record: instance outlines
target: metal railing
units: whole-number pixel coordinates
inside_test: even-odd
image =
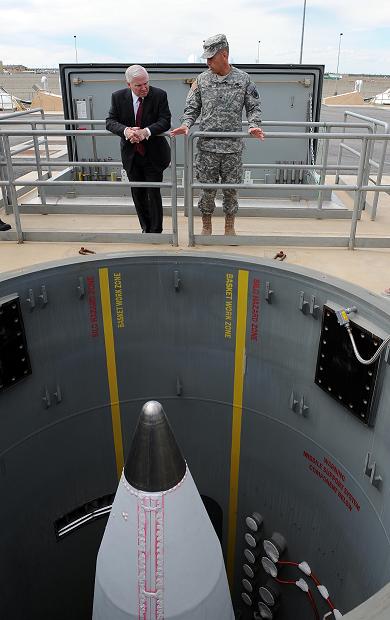
[[[310,132],[320,129],[327,131],[340,128],[355,129],[373,131],[370,123],[360,123],[300,121],[263,121],[263,127],[291,127],[304,128]],[[91,138],[94,157],[94,161],[76,161],[76,137],[83,134],[77,134],[71,138],[72,159],[56,162],[48,159],[44,160],[40,159],[38,152],[35,159],[42,165],[51,167],[55,166],[60,167],[65,165],[77,168],[85,166],[89,167],[121,166],[121,162],[108,162],[97,159],[96,150],[96,136],[94,131]],[[344,165],[340,166],[328,164],[326,152],[321,164],[300,164],[299,169],[300,178],[306,172],[321,170],[321,181],[324,182],[326,173],[332,171],[357,172],[358,165]],[[68,119],[64,120],[52,119],[47,119],[45,125],[53,125],[64,124],[66,129],[74,129],[78,124],[80,129],[85,129],[85,125],[90,125],[93,130],[95,125],[105,125],[105,120],[95,119]],[[294,164],[277,163],[273,164],[266,163],[264,164],[244,164],[242,168],[264,168],[276,170],[276,177],[280,173],[282,177],[280,183],[281,185],[288,180],[283,178],[288,171],[296,169]],[[32,161],[20,160],[12,162],[14,166],[22,166],[29,165]],[[25,124],[23,120],[17,119],[8,122],[8,124],[15,125]],[[322,208],[323,195],[321,191],[318,195],[318,207]],[[13,148],[13,154],[23,152],[23,147],[19,150]],[[184,167],[187,167],[185,150],[184,157]],[[256,209],[251,209],[251,214],[256,215]],[[0,117],[0,129],[3,122]],[[304,180],[299,178],[299,184]],[[41,203],[46,204],[44,199]],[[40,123],[38,121],[33,127]],[[247,125],[247,121],[242,124]],[[310,143],[314,142],[310,138]]]
[[[36,128],[36,124],[40,124],[45,131],[47,121],[45,117],[44,109],[39,107],[7,114],[2,114],[0,117],[0,159],[4,156],[3,133],[1,130],[1,124],[26,124],[31,126],[31,128]],[[47,136],[45,136],[40,139],[35,137],[29,143],[25,144],[21,147],[12,149],[12,155],[28,151],[33,145],[37,162],[39,158],[39,144],[44,143],[45,147],[45,153],[48,160],[50,156]],[[11,203],[11,199],[7,194],[7,189],[2,183],[1,190],[2,188],[3,203],[7,208]],[[20,117],[29,117],[36,114],[40,114],[41,120],[25,118],[22,121]],[[0,181],[4,181],[5,177],[3,171],[4,166],[0,166]],[[51,169],[49,164],[47,175],[49,179],[51,176]],[[41,197],[42,201],[46,200],[42,189]],[[39,170],[37,165],[38,176],[39,174]]]
[[[45,126],[63,124],[67,127],[82,125],[103,125],[106,121],[95,119],[45,119],[41,109],[4,115],[0,120],[0,143],[3,147],[3,156],[0,160],[0,183],[3,192],[7,190],[14,215],[18,242],[28,239],[42,240],[37,233],[25,233],[22,229],[16,187],[37,188],[40,193],[42,205],[46,205],[44,190],[46,186],[71,187],[88,186],[111,187],[166,187],[171,189],[172,235],[143,235],[136,233],[111,234],[96,233],[94,239],[98,236],[110,240],[124,239],[128,241],[154,242],[161,243],[168,240],[174,245],[178,245],[176,142],[168,133],[164,135],[170,138],[172,149],[172,177],[170,183],[163,183],[71,180],[44,180],[43,166],[56,167],[72,166],[76,170],[85,165],[110,169],[123,165],[118,161],[100,161],[54,160],[50,158],[47,139],[53,136],[64,136],[73,141],[77,138],[94,139],[113,135],[105,130],[70,129],[60,130],[50,130]],[[390,137],[387,124],[383,124],[388,133],[380,134],[375,132],[370,119],[366,122],[311,122],[267,121],[262,126],[295,127],[309,129],[325,129],[325,133],[311,132],[266,132],[266,139],[289,139],[322,140],[325,145],[321,163],[301,164],[282,164],[285,169],[294,171],[298,170],[315,173],[319,170],[319,183],[301,183],[299,190],[317,192],[316,218],[322,219],[323,195],[324,190],[339,190],[339,172],[345,170],[358,173],[356,183],[342,186],[343,190],[354,192],[354,205],[351,217],[351,229],[348,237],[291,237],[272,238],[272,243],[292,244],[294,240],[299,245],[332,245],[347,246],[353,249],[357,243],[380,247],[389,247],[387,239],[356,239],[356,228],[360,215],[362,199],[366,192],[374,191],[376,196],[383,191],[389,191],[389,186],[381,185],[382,175],[378,176],[375,188],[368,186],[367,165],[374,160],[368,157],[376,140],[386,142]],[[225,189],[275,190],[281,187],[280,183],[203,184],[194,182],[194,141],[200,137],[230,137],[252,139],[247,133],[225,132],[208,133],[196,131],[185,138],[184,159],[184,206],[188,219],[189,244],[193,246],[197,242],[207,244],[217,243],[252,244],[266,244],[270,238],[241,235],[230,240],[225,236],[203,236],[194,234],[194,190],[209,189]],[[38,175],[38,181],[28,181],[15,178],[14,167],[31,164],[31,160],[13,160],[13,154],[22,152],[26,147],[10,149],[10,137],[29,136],[33,145]],[[346,148],[345,140],[357,140],[361,142],[361,151],[354,150],[354,155],[359,157],[358,165],[345,165],[339,160],[336,165],[328,163],[329,143],[332,139],[341,140]],[[281,166],[277,163],[244,164],[248,168],[276,170]],[[55,240],[76,240],[76,234],[60,232],[45,237]],[[2,128],[6,124],[16,125],[31,124],[31,130]],[[46,158],[42,159],[39,149],[39,139],[43,137],[46,147]],[[336,183],[324,184],[328,172],[336,172]],[[381,161],[377,164],[379,172],[383,172],[386,150],[382,149]],[[42,119],[18,118],[34,112],[41,113]],[[283,182],[282,189],[295,190],[296,184]],[[347,128],[357,129],[368,133],[345,133]],[[329,133],[332,128],[341,129],[343,133]],[[83,241],[87,240],[87,235],[80,232]],[[44,129],[36,129],[39,124]]]
[[[354,202],[349,237],[322,237],[325,242],[320,244],[330,246],[335,244],[353,249],[357,246],[356,236],[357,224],[360,214],[360,206],[363,193],[370,191],[382,191],[389,192],[390,185],[384,185],[373,187],[367,184],[365,166],[366,168],[367,154],[371,148],[372,142],[376,140],[390,140],[390,134],[374,134],[316,133],[274,132],[268,132],[265,139],[291,139],[324,140],[328,142],[333,139],[337,140],[346,139],[361,141],[360,156],[356,184],[343,185],[343,190],[354,191]],[[194,235],[194,216],[193,197],[194,189],[238,189],[246,187],[244,183],[200,183],[194,182],[193,164],[194,142],[198,137],[217,138],[234,138],[254,139],[248,133],[240,132],[203,132],[197,131],[190,134],[187,138],[188,147],[186,178],[186,185],[188,189],[186,196],[188,215],[189,245],[194,246],[196,242],[206,244],[259,245],[259,236],[249,235],[242,235],[233,237],[210,235]],[[272,238],[272,244],[282,240],[285,245],[319,245],[321,237],[299,237],[288,237]],[[390,238],[367,238],[359,240],[359,245],[375,247],[390,247]],[[338,183],[328,184],[301,184],[301,190],[306,191],[317,190],[321,192],[325,189],[337,190],[341,188]],[[262,184],[251,184],[251,189],[260,189],[266,185]],[[267,189],[277,189],[279,184],[266,184]],[[270,238],[262,237],[262,245],[269,245]],[[294,189],[294,184],[284,184],[285,189]],[[322,204],[320,198],[317,212],[321,212]],[[327,157],[324,157],[324,168],[326,169]],[[257,164],[258,167],[269,167],[265,164]],[[298,168],[301,166],[291,164],[290,167]]]
[[[380,186],[382,178],[386,155],[388,141],[384,139],[379,162],[372,160],[374,146],[374,142],[372,142],[366,156],[365,169],[365,184],[369,184],[370,178],[371,165],[377,169],[377,176],[375,184]],[[382,127],[385,133],[389,133],[389,123],[384,121],[363,115],[359,113],[348,111],[344,111],[344,120],[348,126],[348,117],[359,119],[365,121],[371,125],[373,134],[377,134],[378,127]],[[340,143],[337,163],[341,165],[343,151],[346,151],[355,156],[360,157],[360,153],[352,147],[344,143],[344,138]],[[371,213],[371,220],[374,221],[376,217],[377,207],[379,196],[379,191],[375,191]],[[362,191],[360,209],[362,209],[365,203],[366,193]],[[335,182],[339,182],[340,175],[337,173]]]
[[[309,164],[288,164],[282,163],[243,164],[243,169],[252,168],[276,170],[276,179],[279,172],[286,173],[284,172],[294,170],[300,174],[304,172],[315,172],[320,169],[320,182],[324,185],[326,174],[330,172],[358,172],[358,165],[354,165],[328,164],[328,142],[326,141],[326,147],[321,159],[321,163],[317,162]],[[309,145],[312,141],[312,133],[316,130],[323,130],[330,133],[332,129],[352,129],[365,130],[369,133],[374,133],[371,124],[358,122],[348,123],[340,121],[262,121],[262,128],[273,127],[296,127],[308,130],[307,139]],[[185,214],[187,215],[189,200],[188,194],[189,190],[188,181],[188,159],[187,152],[188,148],[185,148],[184,168],[187,172],[185,180],[186,189]],[[319,190],[317,200],[317,217],[320,217],[319,210],[322,210],[323,202],[323,192]],[[287,179],[281,181],[277,181],[281,186],[287,184]],[[249,186],[245,185],[245,190],[254,185]],[[271,185],[266,183],[267,190]],[[244,126],[249,124],[246,122],[242,122]],[[255,209],[251,209],[253,213],[257,213]],[[311,213],[314,217],[315,215],[312,209]],[[246,133],[244,137],[248,137]],[[282,211],[278,209],[279,213]]]
[[[172,233],[150,233],[146,235],[139,233],[63,233],[59,233],[51,235],[52,240],[80,240],[133,241],[148,243],[170,243],[174,246],[178,246],[177,197],[176,152],[176,140],[167,132],[159,137],[169,137],[171,144],[171,182],[138,182],[96,181],[54,180],[46,181],[42,179],[42,164],[58,165],[47,155],[47,160],[41,160],[37,140],[39,136],[49,137],[53,136],[112,137],[111,133],[105,130],[85,130],[81,132],[77,130],[42,130],[32,129],[30,130],[0,130],[4,151],[3,156],[0,160],[0,168],[5,168],[7,175],[7,179],[1,179],[0,184],[8,189],[15,222],[17,240],[20,244],[25,240],[45,240],[38,239],[39,235],[31,233],[27,234],[23,231],[17,197],[16,187],[44,188],[50,186],[64,187],[68,186],[77,187],[81,186],[120,187],[171,188]],[[15,137],[29,136],[33,137],[39,179],[34,181],[28,181],[15,178],[10,141],[10,136]],[[117,167],[121,162],[96,162],[100,166]],[[82,165],[83,162],[72,161],[72,165]],[[57,162],[63,168],[64,162]],[[44,199],[41,194],[42,204],[45,204]],[[46,234],[47,241],[50,235]],[[96,124],[97,120],[91,121]],[[72,123],[66,121],[67,125]]]

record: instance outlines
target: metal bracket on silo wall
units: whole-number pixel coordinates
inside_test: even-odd
[[[48,297],[46,287],[45,285],[41,285],[40,292],[36,298],[32,288],[28,288],[28,295],[25,300],[31,310],[34,310],[37,306],[37,304],[40,304],[40,307],[43,308],[48,304]]]
[[[305,292],[300,290],[299,297],[299,301],[298,308],[304,315],[310,314],[313,318],[317,319],[319,315],[320,306],[316,303],[316,297],[313,295],[310,296],[310,301],[305,300]]]
[[[274,292],[270,287],[270,282],[268,281],[266,281],[265,290],[265,299],[270,305],[272,302],[272,297],[274,293]]]
[[[174,270],[174,287],[176,292],[180,292],[179,291],[181,287],[181,281],[180,274],[178,270]]]

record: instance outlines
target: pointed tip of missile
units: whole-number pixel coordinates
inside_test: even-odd
[[[177,444],[162,405],[156,401],[149,401],[143,406],[124,468],[124,475],[129,484],[139,490],[147,492],[159,492],[169,490],[178,484],[184,476],[186,469],[186,463]]]

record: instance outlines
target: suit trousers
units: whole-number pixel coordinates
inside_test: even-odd
[[[142,231],[146,233],[162,233],[163,215],[161,193],[159,188],[146,188],[132,187],[131,190],[134,203],[137,213]],[[140,181],[161,182],[163,178],[163,171],[151,163],[147,155],[143,156],[136,152],[130,170],[126,170],[129,181]]]

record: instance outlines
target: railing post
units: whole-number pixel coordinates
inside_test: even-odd
[[[344,139],[340,141],[338,153],[337,166],[341,166],[342,154],[343,149],[342,145],[344,144]],[[340,169],[337,169],[335,177],[335,184],[339,184],[340,174]],[[348,113],[344,112],[344,122],[346,123],[347,114]],[[346,132],[346,128],[344,125],[343,130],[344,135]]]
[[[170,136],[171,146],[171,181],[172,185],[171,192],[171,200],[172,234],[172,245],[176,247],[178,246],[178,228],[177,205],[177,180],[176,157],[176,140],[174,136]]]
[[[183,188],[184,210],[184,216],[188,218],[188,206],[189,202],[188,191],[188,136],[184,134],[184,143],[183,141],[184,146],[183,179]]]
[[[380,159],[377,176],[376,183],[377,186],[381,184],[387,149],[388,141],[384,140],[381,157]],[[379,191],[375,191],[374,196],[370,220],[374,221],[376,218],[377,207],[379,198]],[[385,133],[389,133],[389,126],[386,122]]]
[[[47,161],[50,161],[50,153],[48,143],[48,138],[46,134],[44,135],[45,153]],[[52,173],[50,165],[48,165],[48,178],[52,178]],[[41,117],[43,121],[46,119],[45,118],[44,111],[45,110],[41,109]],[[46,123],[44,121],[42,125],[44,131],[46,131],[47,127]]]
[[[329,148],[329,144],[330,140],[329,138],[325,138],[325,143],[323,153],[323,159],[320,180],[320,185],[325,185],[326,174],[327,168],[327,164]],[[318,194],[318,199],[317,208],[320,212],[322,210],[323,202],[323,190],[321,189]]]
[[[92,145],[93,155],[94,161],[98,161],[96,137],[94,134],[92,137]],[[92,97],[88,97],[89,105],[89,110],[91,121],[93,118],[93,113],[94,115],[93,108],[93,102]],[[95,125],[91,124],[89,129],[94,130],[95,129]]]
[[[2,185],[1,188],[3,202],[6,214],[10,213],[9,212],[9,201],[7,191],[7,187]],[[0,133],[0,160],[1,164],[5,164],[5,156],[4,152],[3,139],[1,135],[1,130]],[[7,178],[5,174],[5,166],[0,164],[0,181],[7,181]]]
[[[362,142],[361,153],[361,157],[359,163],[359,167],[357,179],[357,186],[355,191],[353,212],[352,216],[350,233],[349,242],[348,248],[351,250],[355,249],[357,222],[359,218],[360,212],[360,207],[363,181],[365,174],[364,166],[365,164],[368,147],[368,139],[363,137]]]
[[[40,159],[39,144],[38,138],[35,134],[33,137],[34,148],[36,160],[37,173],[39,181],[44,181],[43,176],[41,163]],[[42,205],[46,205],[46,195],[44,187],[38,187],[38,195],[40,196]],[[31,123],[32,130],[36,130],[36,123]]]
[[[8,135],[4,135],[3,138],[4,149],[8,178],[10,184],[9,187],[9,193],[14,216],[17,235],[18,243],[23,243],[23,234],[20,217],[16,188],[14,183],[15,179],[13,170],[11,150]]]
[[[194,230],[193,200],[193,186],[192,188],[193,180],[193,145],[194,139],[192,135],[189,135],[187,142],[188,150],[187,158],[188,168],[188,227],[189,247],[195,247]],[[185,146],[186,149],[186,143]]]
[[[370,168],[370,162],[373,151],[374,145],[374,141],[370,141],[367,145],[366,159],[364,167],[363,184],[367,186],[369,184]],[[366,191],[362,191],[360,196],[359,213],[361,213],[365,207],[366,201],[366,197],[367,193]],[[371,129],[371,133],[375,135],[377,127],[374,123]]]

